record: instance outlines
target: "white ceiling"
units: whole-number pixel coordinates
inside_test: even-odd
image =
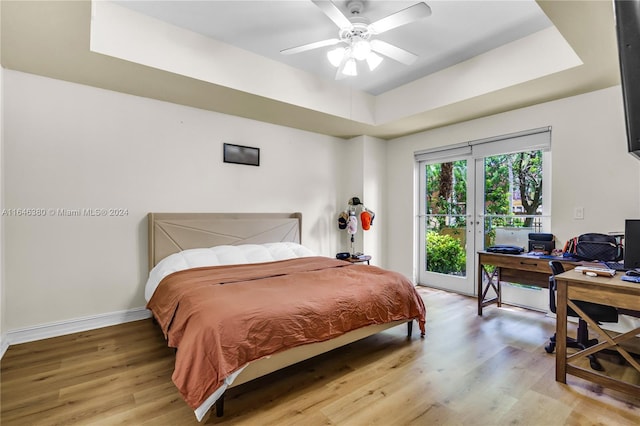
[[[620,81],[612,4],[610,0],[581,0],[427,1],[433,11],[432,16],[382,34],[380,38],[420,55],[420,60],[410,67],[388,60],[373,73],[336,82],[322,50],[286,57],[279,54],[282,49],[336,36],[336,26],[310,1],[177,1],[151,0],[127,5],[157,16],[158,20],[106,1],[4,1],[0,2],[1,61],[4,68],[334,136],[348,138],[362,134],[389,139],[617,85]],[[374,0],[364,9],[373,21],[416,2]],[[137,49],[138,57],[93,49],[96,18],[112,25],[102,35],[102,42],[120,50]],[[137,18],[126,25],[119,19],[105,20],[105,13],[94,13],[96,5],[108,5],[148,19],[140,26]],[[139,57],[162,61],[163,67]],[[180,29],[176,25],[189,25],[190,31]],[[144,32],[151,27],[161,30],[155,33]],[[172,19],[172,26],[158,19]],[[564,68],[553,65],[568,62]]]
[[[533,0],[491,1],[465,0],[432,0],[427,2],[433,15],[381,34],[376,37],[418,55],[418,60],[409,67],[387,58],[375,71],[369,71],[366,66],[358,67],[359,75],[340,81],[344,85],[376,95],[473,57],[551,26],[551,22]],[[141,13],[237,47],[318,75],[331,80],[335,78],[336,69],[328,63],[325,53],[333,47],[326,47],[293,55],[284,55],[279,52],[287,48],[337,37],[339,29],[315,4],[308,0],[266,1],[150,1],[124,0],[116,3]],[[399,1],[365,0],[361,16],[372,22],[416,4],[418,1]],[[333,2],[347,17],[351,16],[347,7],[348,1]]]

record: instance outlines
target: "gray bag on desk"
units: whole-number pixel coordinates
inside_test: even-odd
[[[587,260],[612,261],[620,261],[623,257],[622,248],[615,237],[610,235],[594,233],[589,233],[578,236],[575,245],[575,256],[581,259]]]

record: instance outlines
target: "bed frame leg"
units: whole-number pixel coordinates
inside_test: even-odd
[[[224,392],[215,403],[216,409],[216,416],[218,417],[222,417],[224,413]]]
[[[410,338],[411,338],[412,334],[413,324],[413,320],[411,320],[407,322],[407,333],[408,331],[407,337]]]

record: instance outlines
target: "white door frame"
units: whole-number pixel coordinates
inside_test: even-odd
[[[543,150],[543,218],[544,224],[543,229],[550,230],[551,189],[551,163],[550,159],[551,127],[545,127],[456,145],[449,147],[416,152],[415,157],[419,173],[418,214],[418,246],[419,260],[418,282],[421,284],[469,295],[477,295],[477,252],[484,249],[485,218],[484,213],[484,158],[494,155],[505,154],[530,150]],[[426,231],[425,218],[426,177],[424,171],[424,165],[460,160],[467,159],[467,260],[466,277],[453,276],[426,271],[425,240]],[[503,300],[507,303],[543,310],[548,306],[548,293],[544,290],[532,290],[511,286],[503,286]]]

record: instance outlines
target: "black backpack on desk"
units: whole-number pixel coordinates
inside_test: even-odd
[[[623,257],[623,250],[615,236],[596,233],[587,233],[574,238],[568,241],[565,251],[578,258],[584,260],[595,260],[607,262],[612,261],[620,261]]]

